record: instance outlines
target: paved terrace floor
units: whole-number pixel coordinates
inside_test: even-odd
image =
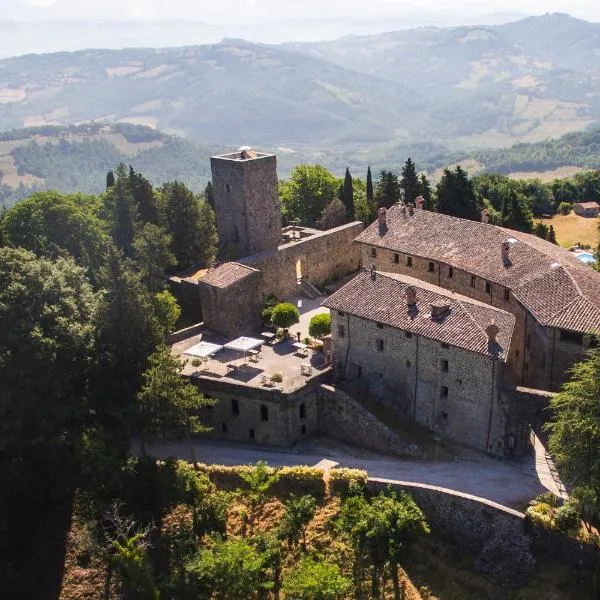
[[[325,369],[323,353],[310,351],[307,357],[298,355],[293,343],[297,341],[296,333],[300,332],[301,341],[308,336],[308,325],[313,315],[329,310],[320,306],[323,298],[313,300],[302,298],[299,308],[300,322],[290,328],[291,339],[262,344],[261,357],[256,363],[242,353],[226,349],[220,351],[207,361],[203,367],[196,367],[192,365],[193,356],[185,355],[185,351],[201,341],[224,345],[234,338],[226,338],[208,330],[172,345],[172,351],[188,361],[182,373],[187,375],[224,381],[268,389],[262,384],[262,377],[279,373],[283,376],[282,388],[284,392],[292,392],[304,386],[307,382],[321,374]],[[311,365],[313,374],[307,376],[301,373],[301,365]],[[260,331],[252,333],[252,337],[261,338]],[[288,300],[298,306],[298,299],[293,298]],[[232,370],[227,365],[234,365],[236,369]]]

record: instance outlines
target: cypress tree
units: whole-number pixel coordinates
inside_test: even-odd
[[[206,188],[205,186],[204,194],[206,201],[210,207],[214,210],[215,210],[214,192],[213,186],[211,181],[209,180],[207,183]]]
[[[374,200],[374,192],[372,179],[372,175],[370,165],[367,172],[366,189],[366,194],[367,202],[372,205]]]
[[[136,212],[129,184],[128,178],[125,173],[125,165],[120,165],[117,171],[117,178],[115,184],[111,189],[114,195],[113,199],[114,205],[112,236],[117,247],[123,250],[125,256],[132,257],[132,244],[135,232]]]
[[[115,183],[115,178],[113,170],[109,170],[106,176],[106,188],[107,190],[111,188]]]
[[[556,245],[558,245],[555,230],[552,224],[549,227],[547,240],[552,243]]]
[[[348,166],[346,170],[343,187],[343,195],[342,200],[346,210],[346,216],[347,222],[353,222],[355,219],[355,211],[353,193],[353,183],[351,175]]]
[[[432,192],[430,183],[428,179],[424,173],[419,177],[418,190],[418,194],[424,198],[425,202],[425,208],[432,210]]]
[[[400,187],[405,191],[405,202],[408,204],[413,204],[419,192],[419,182],[415,165],[411,158],[409,156],[402,170],[402,175],[400,183]]]
[[[151,223],[155,225],[161,225],[161,216],[157,199],[154,193],[153,187],[147,179],[139,173],[135,173],[132,167],[130,167],[129,180],[129,186],[136,209],[138,218],[142,225],[147,223]]]

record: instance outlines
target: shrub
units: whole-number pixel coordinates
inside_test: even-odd
[[[200,359],[196,358],[192,360],[191,363],[193,367],[198,368],[202,364]]]
[[[351,488],[356,489],[362,489],[366,486],[368,475],[366,471],[358,469],[345,468],[329,469],[329,490],[331,495],[336,495],[345,496]]]
[[[271,376],[271,381],[275,383],[282,383],[283,381],[283,375],[280,373],[276,373]]]
[[[313,337],[319,338],[325,335],[328,335],[331,331],[331,317],[329,313],[324,313],[315,315],[311,319],[309,325],[309,334]]]
[[[571,212],[572,208],[572,204],[571,204],[567,202],[561,202],[558,207],[558,213],[562,214],[563,215],[567,215]]]
[[[556,510],[555,519],[555,526],[561,531],[566,532],[570,530],[578,528],[580,524],[580,510],[577,500],[570,498],[565,501],[565,503]]]
[[[277,326],[285,329],[298,322],[300,317],[298,310],[295,306],[289,303],[281,303],[273,307],[271,319],[272,323]]]

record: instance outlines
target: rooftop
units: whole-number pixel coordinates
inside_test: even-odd
[[[358,242],[440,262],[465,271],[508,288],[541,324],[582,332],[600,328],[600,275],[578,260],[574,254],[535,236],[493,225],[458,218],[425,210],[403,211],[398,204],[387,210],[387,227],[381,228],[376,221],[355,239]],[[502,244],[510,239],[509,261],[502,260]]]
[[[211,285],[215,287],[224,288],[253,274],[259,271],[251,267],[234,262],[226,262],[217,267],[208,270],[201,278],[202,282]]]
[[[364,271],[327,299],[323,306],[406,331],[484,355],[506,360],[515,323],[514,316],[504,311],[407,276],[376,272],[374,276],[368,271]],[[485,329],[493,323],[499,328],[497,343],[490,343]],[[416,304],[412,307],[407,306],[407,290],[411,286],[416,292]],[[431,314],[437,308],[441,314],[437,318]]]
[[[600,208],[600,206],[597,202],[593,201],[588,201],[584,202],[580,202],[574,204],[580,206],[584,208]]]
[[[211,157],[214,159],[226,160],[239,161],[246,161],[260,158],[264,158],[268,157],[275,156],[274,154],[259,152],[248,147],[243,147],[235,152],[218,155]]]

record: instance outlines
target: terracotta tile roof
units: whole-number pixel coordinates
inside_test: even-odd
[[[600,330],[600,274],[581,262],[570,252],[535,236],[488,224],[461,219],[425,210],[415,210],[413,215],[403,213],[400,206],[393,206],[387,213],[387,229],[381,230],[377,222],[368,227],[356,240],[358,242],[440,262],[462,270],[510,289],[515,297],[522,302],[535,318],[543,325],[550,325],[556,314],[563,314],[560,327],[577,331]],[[587,304],[597,309],[597,314],[590,307],[586,320],[566,309],[578,298],[587,300]],[[501,248],[506,239],[511,239],[510,260],[506,265],[502,259]]]
[[[200,283],[205,283],[220,288],[224,288],[245,278],[258,271],[251,267],[232,262],[228,262],[207,271],[206,275],[200,279]]]
[[[323,302],[323,306],[406,331],[484,355],[506,360],[515,323],[514,315],[501,310],[407,276],[376,273],[374,280],[369,271],[364,271]],[[490,345],[485,329],[493,322],[500,328],[496,344]],[[416,288],[417,298],[416,309],[408,309],[406,291],[409,286]],[[431,317],[431,306],[434,302],[450,307],[438,320]]]

